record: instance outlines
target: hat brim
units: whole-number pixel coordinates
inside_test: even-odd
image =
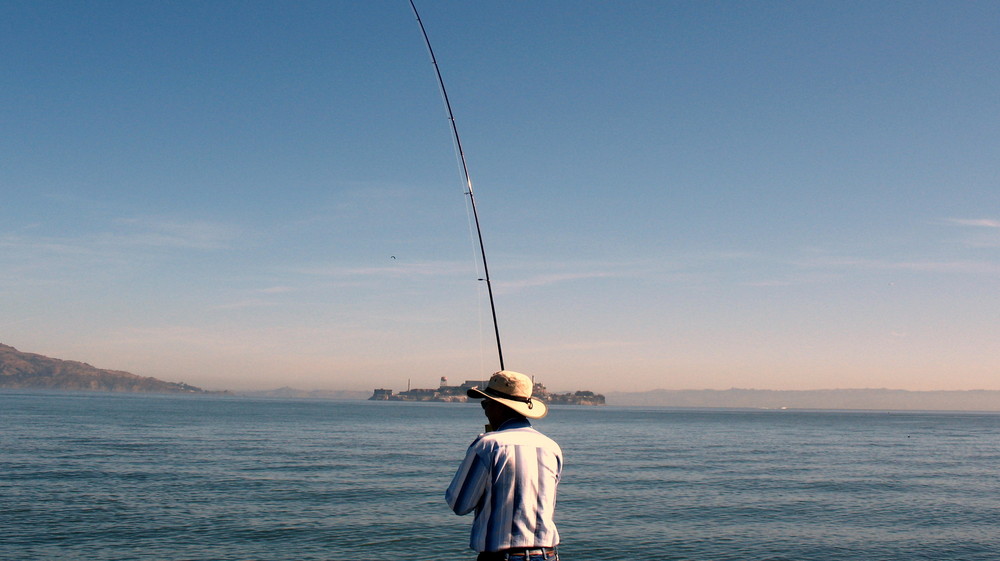
[[[488,399],[499,403],[513,410],[524,417],[532,419],[539,419],[545,417],[548,413],[546,404],[542,401],[534,397],[530,398],[530,403],[523,401],[498,397],[488,394],[477,388],[471,388],[467,390],[467,397],[475,399]]]

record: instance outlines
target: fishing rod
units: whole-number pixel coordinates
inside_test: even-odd
[[[500,370],[505,370],[495,305],[486,255],[471,179],[456,123],[443,78],[428,35],[413,0],[409,0],[413,12],[421,31],[432,63],[435,70],[439,86],[450,124],[452,133],[465,182],[466,190],[470,203],[477,233],[480,252],[483,265],[484,279],[478,279],[486,282],[500,366]]]

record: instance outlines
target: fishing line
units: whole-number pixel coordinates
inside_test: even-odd
[[[409,0],[411,7],[421,31],[436,74],[439,87],[450,124],[453,139],[464,178],[466,191],[470,204],[478,238],[478,243],[483,266],[484,278],[480,279],[486,283],[500,367],[501,370],[505,370],[493,293],[484,244],[473,190],[472,183],[453,112],[440,69],[432,48],[428,35],[413,0]]]

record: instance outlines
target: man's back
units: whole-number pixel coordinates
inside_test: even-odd
[[[484,434],[470,445],[466,456],[446,494],[447,503],[459,515],[476,510],[469,547],[477,551],[493,551],[524,547],[555,547],[559,542],[559,536],[552,518],[555,506],[556,492],[562,469],[562,451],[556,442],[535,430],[526,419],[513,419],[506,422],[496,431]]]

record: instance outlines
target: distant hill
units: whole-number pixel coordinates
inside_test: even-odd
[[[614,392],[606,394],[608,405],[722,408],[791,409],[897,410],[1000,411],[1000,391],[983,390],[961,391],[915,391],[884,389],[848,389],[797,391],[734,389],[725,390],[655,390],[644,392]]]
[[[52,358],[41,355],[21,352],[11,346],[0,344],[0,388],[19,389],[47,389],[51,390],[164,393],[211,393],[199,388],[182,383],[165,382],[151,377],[143,377],[123,371],[100,369],[85,363]]]

